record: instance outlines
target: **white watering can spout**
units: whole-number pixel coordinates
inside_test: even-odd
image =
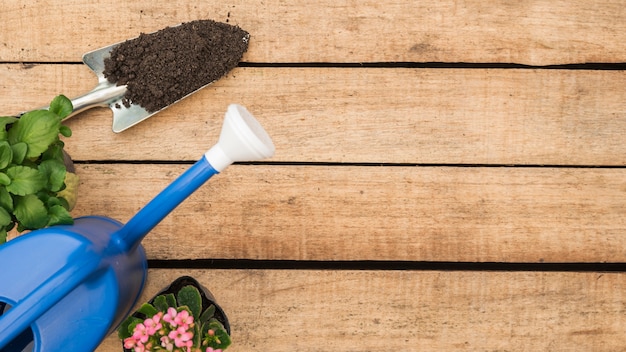
[[[270,137],[255,118],[251,115],[245,107],[235,104],[231,104],[226,111],[225,118],[218,143],[205,153],[206,159],[216,171],[220,172],[226,167],[234,162],[241,161],[258,161],[273,156],[275,151],[275,148]]]
[[[203,157],[159,194],[126,223],[116,236],[120,242],[120,246],[129,252],[138,246],[143,237],[178,205],[212,176],[224,170],[228,165],[238,161],[256,161],[273,156],[275,148],[270,137],[260,124],[245,107],[237,104],[230,104],[225,114],[225,118],[218,142],[205,153]]]

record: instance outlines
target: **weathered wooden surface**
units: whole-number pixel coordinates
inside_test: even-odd
[[[289,2],[279,0],[242,2],[238,1],[212,1],[192,2],[184,0],[153,2],[106,0],[102,1],[75,0],[62,3],[54,1],[7,1],[2,4],[3,19],[0,23],[0,61],[21,61],[50,62],[77,61],[84,52],[137,36],[141,32],[152,32],[167,26],[200,18],[208,18],[238,24],[253,35],[246,61],[262,62],[511,62],[537,65],[594,62],[626,62],[626,48],[622,45],[626,28],[626,8],[621,0],[584,1],[505,1],[487,2],[480,0],[460,1],[456,0],[411,2],[394,0],[342,1],[328,0]]]
[[[144,243],[150,258],[167,267],[169,259],[221,259],[239,269],[242,259],[262,259],[268,268],[276,261],[305,261],[314,268],[316,262],[354,261],[367,270],[187,269],[151,269],[145,299],[179,275],[194,275],[212,290],[231,318],[235,342],[231,351],[379,351],[457,350],[502,351],[625,351],[625,273],[592,272],[596,263],[625,263],[626,157],[626,73],[622,70],[598,70],[626,63],[626,7],[622,1],[356,1],[190,1],[144,2],[71,0],[63,1],[5,1],[0,9],[0,114],[11,114],[44,105],[59,92],[74,97],[91,89],[97,81],[79,58],[89,50],[189,20],[208,18],[240,25],[253,35],[242,66],[211,86],[122,134],[111,133],[111,112],[98,108],[67,121],[75,134],[66,143],[81,176],[79,204],[73,215],[103,214],[125,221],[215,143],[227,103],[244,103],[271,133],[277,148],[276,156],[263,165],[234,165],[201,188],[152,231]],[[372,270],[369,261],[450,262],[455,271]],[[532,264],[534,272],[479,271],[483,262]],[[587,272],[553,272],[541,263],[585,263]],[[508,68],[507,64],[553,65],[599,63],[582,69]],[[119,343],[111,336],[97,352],[119,351]],[[464,262],[479,263],[464,272]]]
[[[151,259],[192,259],[333,260],[375,260],[519,262],[624,262],[626,219],[624,215],[626,184],[623,170],[609,169],[420,167],[336,166],[275,166],[235,165],[215,177],[188,199],[156,228],[144,241]],[[159,191],[186,169],[189,165],[113,165],[91,164],[79,166],[81,198],[74,215],[105,214],[124,222]]]
[[[160,283],[171,281],[179,275],[191,273],[207,286],[226,311],[232,324],[233,346],[228,351],[431,351],[623,351],[626,343],[623,327],[626,323],[626,307],[625,303],[626,277],[623,273],[540,273],[369,271],[191,270],[151,270],[149,283],[144,295],[146,299],[162,288]],[[117,351],[120,345],[112,336],[105,341],[99,352]]]
[[[246,105],[272,133],[278,149],[273,161],[385,163],[567,165],[625,165],[626,105],[626,71],[478,69],[277,68],[237,68],[227,77],[119,135],[111,134],[111,110],[102,108],[84,113],[67,122],[75,132],[67,148],[76,160],[196,160],[218,134],[226,105],[233,101]],[[0,65],[0,87],[6,92],[0,99],[5,114],[17,113],[27,107],[45,106],[47,98],[61,92],[73,96],[89,91],[96,81],[92,73],[83,65]]]

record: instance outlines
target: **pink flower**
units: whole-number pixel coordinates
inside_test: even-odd
[[[172,324],[175,326],[180,326],[185,327],[186,330],[192,323],[193,325],[193,316],[191,316],[187,310],[184,310],[180,312],[175,316],[174,321],[177,324]]]
[[[162,328],[162,323],[161,325],[160,320],[163,314],[162,312],[158,312],[154,317],[146,319],[143,323],[146,329],[147,334],[149,335],[153,335],[159,330]]]
[[[124,348],[129,349],[130,349],[134,348],[137,344],[137,340],[135,340],[132,336],[125,339],[124,340]]]
[[[141,323],[135,325],[131,336],[123,340],[124,348],[131,349],[135,352],[148,352],[152,351],[175,352],[223,352],[223,350],[206,346],[208,344],[220,343],[213,328],[207,331],[207,335],[202,336],[202,346],[194,346],[194,340],[195,326],[194,317],[188,309],[182,308],[169,307],[166,312],[158,312],[153,317],[148,317]]]
[[[163,320],[168,323],[175,327],[177,326],[175,319],[178,313],[177,312],[175,308],[169,307],[166,314],[163,316]]]
[[[149,334],[148,333],[145,325],[141,323],[139,323],[134,328],[132,337],[137,341],[142,343],[142,344],[147,342],[149,338]]]
[[[178,327],[177,329],[170,332],[168,336],[169,338],[174,340],[174,343],[176,347],[190,347],[194,343],[190,340],[193,338],[193,333],[188,331],[184,328],[182,327]],[[192,344],[188,345],[188,342]]]
[[[133,349],[134,352],[145,352],[146,349],[142,343],[136,340],[131,337],[130,337],[124,340],[124,348],[129,349]]]
[[[167,350],[168,351],[172,351],[174,346],[171,340],[168,336],[164,336],[160,339],[161,342],[161,346]]]

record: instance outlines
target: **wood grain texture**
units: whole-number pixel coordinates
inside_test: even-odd
[[[276,156],[262,165],[234,165],[199,189],[143,240],[150,259],[225,259],[232,265],[251,259],[305,261],[397,261],[475,263],[470,271],[400,270],[242,270],[150,269],[144,301],[179,275],[193,275],[210,288],[230,317],[235,345],[228,351],[626,351],[626,273],[552,272],[543,263],[625,263],[626,177],[626,74],[625,70],[523,69],[478,69],[493,64],[557,65],[586,63],[619,64],[626,62],[626,8],[622,0],[422,1],[376,0],[259,1],[222,1],[16,0],[0,5],[0,114],[11,114],[45,105],[57,94],[76,96],[91,90],[97,81],[80,59],[85,52],[185,21],[208,18],[239,25],[253,35],[242,66],[209,87],[122,134],[111,133],[111,113],[105,109],[94,109],[68,121],[74,133],[66,147],[78,162],[79,202],[72,215],[106,215],[125,222],[216,141],[226,106],[233,101],[247,106],[268,130],[278,148]],[[483,262],[532,264],[536,272],[477,271]],[[109,336],[97,352],[120,351],[119,341]],[[409,68],[411,63],[452,63],[454,68]]]
[[[144,241],[149,258],[158,259],[358,260],[460,261],[468,262],[623,262],[626,243],[623,233],[626,223],[626,178],[622,169],[400,167],[245,166],[235,165],[216,176],[196,192],[151,232]],[[125,222],[158,192],[186,169],[188,165],[104,165],[90,164],[77,167],[81,178],[79,203],[73,214],[77,216],[91,214],[106,215]]]
[[[487,272],[337,271],[193,270],[151,270],[148,286],[144,294],[145,300],[178,276],[191,274],[211,290],[231,321],[233,344],[228,351],[317,351],[329,349],[338,351],[623,351],[626,343],[623,327],[626,323],[626,296],[626,275],[602,273],[539,273],[529,272],[509,273]],[[119,351],[119,343],[113,335],[96,351],[101,352]]]
[[[228,103],[235,102],[246,105],[266,127],[275,141],[277,152],[273,161],[453,164],[626,165],[626,148],[623,142],[626,128],[626,71],[608,71],[477,69],[271,68],[237,68],[232,74],[144,122],[120,134],[111,133],[111,112],[107,109],[95,109],[68,120],[75,134],[68,143],[68,151],[77,160],[194,160],[213,143],[219,132],[222,117]],[[86,67],[79,65],[0,65],[0,89],[7,93],[0,96],[0,104],[7,115],[44,104],[53,96],[61,92],[74,97],[93,88],[95,79]]]
[[[538,65],[593,62],[625,62],[626,50],[622,44],[624,40],[626,8],[620,0],[584,1],[506,1],[456,0],[411,2],[392,0],[385,1],[383,6],[378,0],[358,1],[342,1],[328,0],[288,2],[279,0],[243,2],[239,1],[211,1],[193,2],[177,0],[156,3],[76,0],[61,2],[49,1],[11,1],[3,3],[0,31],[0,61],[55,62],[79,61],[83,53],[104,46],[186,21],[205,18],[237,24],[252,34],[249,53],[244,57],[244,61],[263,62],[508,62]]]

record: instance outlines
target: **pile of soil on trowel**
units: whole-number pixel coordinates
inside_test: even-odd
[[[131,103],[140,105],[149,112],[155,112],[173,103],[205,85],[217,80],[237,66],[248,47],[249,33],[237,26],[208,20],[196,20],[148,34],[142,33],[139,37],[123,42],[112,50],[109,58],[105,59],[104,74],[108,81],[117,85],[127,85],[127,92],[122,100],[127,108]]]

